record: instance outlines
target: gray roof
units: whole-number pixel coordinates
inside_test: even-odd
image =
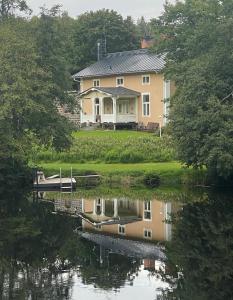
[[[108,94],[112,96],[131,96],[135,97],[136,96],[140,96],[140,93],[136,91],[127,88],[121,87],[93,87],[81,93],[80,92],[80,97],[81,96],[90,92],[95,91],[99,91]]]
[[[148,258],[162,261],[166,261],[166,258],[163,247],[152,243],[141,241],[136,241],[118,237],[111,236],[98,233],[84,231],[84,232],[78,230],[78,234],[84,238],[97,244],[107,249],[109,249],[113,252],[127,256],[132,257],[144,259]]]
[[[82,70],[73,76],[73,78],[98,77],[104,76],[119,75],[135,73],[141,73],[160,72],[164,68],[165,64],[165,54],[159,55],[153,53],[147,49],[141,49],[139,50],[127,51],[107,54],[107,56],[97,62]]]

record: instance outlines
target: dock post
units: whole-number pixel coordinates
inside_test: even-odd
[[[62,172],[60,167],[60,189],[62,189]]]
[[[73,173],[72,166],[71,169],[71,193],[73,190],[73,180],[72,182]]]

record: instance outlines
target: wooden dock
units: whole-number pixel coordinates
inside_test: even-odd
[[[72,192],[76,187],[78,183],[79,185],[80,186],[86,186],[90,185],[90,181],[94,187],[96,185],[100,182],[101,176],[96,174],[91,175],[87,175],[79,176],[81,175],[73,176],[73,172],[71,167],[71,173],[70,177],[62,177],[62,171],[60,168],[60,173],[46,178],[45,177],[44,173],[41,171],[36,171],[35,177],[33,185],[36,190],[47,190],[45,191],[52,190],[59,190],[62,192]],[[77,178],[78,182],[77,184],[76,180]]]
[[[60,178],[55,178],[53,179],[46,179],[42,181],[36,182],[34,182],[34,188],[45,190],[43,189],[71,189],[75,188],[76,184],[76,180],[73,178],[62,178],[60,181]]]
[[[62,191],[72,191],[76,186],[76,182],[75,178],[71,177],[67,177],[63,178],[62,177],[60,172],[60,176],[58,175],[54,175],[50,177],[46,178],[45,177],[43,172],[39,171],[36,173],[36,177],[33,184],[34,188],[38,190],[58,190],[60,189]]]

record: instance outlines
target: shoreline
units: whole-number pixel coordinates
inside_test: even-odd
[[[179,162],[149,163],[122,164],[116,163],[117,164],[94,163],[65,163],[57,161],[57,162],[39,162],[37,166],[45,172],[46,176],[49,176],[60,173],[60,167],[62,171],[62,176],[70,176],[72,170],[73,177],[83,175],[97,174],[102,176],[101,183],[118,183],[122,185],[137,185],[142,184],[146,176],[158,176],[162,185],[202,185],[206,185],[206,172],[203,170],[196,170],[184,167]]]

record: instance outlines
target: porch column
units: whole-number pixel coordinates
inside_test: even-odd
[[[79,102],[80,108],[80,124],[84,123],[83,122],[83,102],[81,98],[80,98]]]
[[[101,97],[99,98],[100,104],[100,123],[104,122],[103,121],[103,114],[104,110],[103,112],[104,106],[104,102],[103,97]]]
[[[81,208],[82,213],[85,213],[85,201],[83,197],[82,200],[82,210]]]
[[[117,101],[116,97],[112,97],[113,103],[113,116],[114,130],[116,129],[117,115],[117,110],[116,107],[117,109],[116,103],[116,99]]]
[[[136,203],[137,211],[137,215],[139,218],[140,212],[140,206],[139,201],[138,199]]]
[[[93,215],[97,215],[96,208],[96,200],[94,200],[93,203]]]
[[[138,124],[139,120],[138,106],[138,97],[135,97],[135,107],[136,121]]]
[[[101,201],[101,216],[105,216],[105,201],[103,198]]]
[[[118,199],[114,199],[114,216],[115,218],[118,217]]]

